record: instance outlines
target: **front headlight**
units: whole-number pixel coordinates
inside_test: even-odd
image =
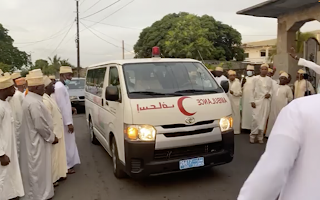
[[[126,125],[124,131],[128,139],[129,138],[130,140],[141,141],[155,141],[156,134],[156,130],[153,126],[149,125]]]
[[[220,119],[220,124],[219,122],[220,126],[221,132],[224,132],[229,130],[232,129],[233,125],[233,118],[230,116],[226,116],[228,117],[224,117]]]

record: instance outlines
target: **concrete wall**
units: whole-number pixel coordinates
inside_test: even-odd
[[[320,2],[319,5],[315,6],[311,8],[303,9],[303,8],[293,13],[289,13],[281,16],[278,19],[278,23],[277,46],[277,54],[274,59],[274,64],[277,68],[277,70],[282,70],[286,71],[292,75],[296,74],[297,70],[300,68],[297,64],[297,61],[291,58],[289,54],[291,47],[295,46],[296,32],[307,22],[311,21],[316,20],[320,21]]]

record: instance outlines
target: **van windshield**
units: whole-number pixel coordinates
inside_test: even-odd
[[[166,63],[145,63],[125,64],[123,67],[127,90],[129,98],[154,98],[154,96],[161,97],[171,96],[194,95],[205,94],[222,93],[223,91],[208,71],[204,67],[202,64],[195,62],[170,62]]]

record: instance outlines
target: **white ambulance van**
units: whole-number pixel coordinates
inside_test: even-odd
[[[232,126],[233,120],[231,116],[232,112],[229,100],[222,87],[218,85],[212,75],[202,63],[196,60],[188,59],[174,59],[153,58],[149,59],[139,59],[112,61],[92,66],[88,68],[86,77],[85,98],[86,118],[89,126],[91,141],[95,144],[101,144],[112,158],[114,174],[119,179],[127,174],[134,178],[143,178],[149,176],[177,172],[225,164],[233,161],[234,149],[234,132]]]

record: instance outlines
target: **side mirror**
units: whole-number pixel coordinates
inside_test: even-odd
[[[105,95],[105,99],[109,101],[119,101],[119,91],[117,86],[109,86],[106,88]]]
[[[223,82],[222,80],[220,84],[221,86],[225,92],[226,94],[229,90],[229,81],[223,80]]]

